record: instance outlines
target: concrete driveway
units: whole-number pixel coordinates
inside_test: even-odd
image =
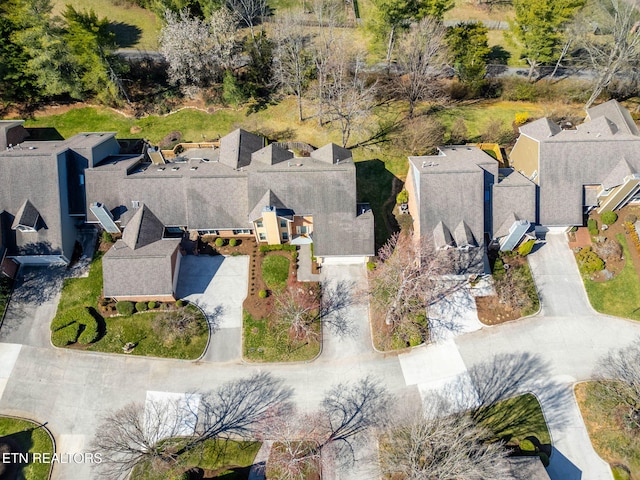
[[[203,256],[187,255],[182,258],[176,295],[196,304],[204,311],[210,326],[212,334],[210,343],[202,360],[216,362],[241,361],[242,327],[242,304],[247,295],[249,264],[249,256]]]

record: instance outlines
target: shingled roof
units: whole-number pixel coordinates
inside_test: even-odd
[[[264,138],[255,134],[249,132],[242,129],[238,129],[221,138],[220,143],[220,153],[219,157],[221,162],[230,167],[236,169],[242,168],[248,166],[251,162],[252,154],[263,148],[265,144]]]
[[[26,200],[21,206],[17,212],[13,223],[11,228],[15,230],[22,226],[23,227],[28,227],[32,229],[37,229],[37,225],[40,215],[38,211],[29,200]]]
[[[633,169],[630,166],[626,159],[623,157],[602,182],[602,187],[607,190],[622,184],[626,176],[634,173]]]
[[[141,248],[162,239],[164,230],[164,225],[160,221],[146,205],[142,205],[128,223],[123,233],[122,240],[133,250]]]
[[[589,108],[587,111],[588,118],[593,120],[599,117],[606,117],[616,124],[619,129],[631,135],[640,135],[640,132],[629,112],[629,111],[624,108],[614,99],[594,107]]]
[[[562,130],[558,125],[548,118],[542,118],[519,127],[520,132],[534,139],[539,140],[551,137],[562,131]]]

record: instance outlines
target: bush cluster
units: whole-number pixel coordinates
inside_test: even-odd
[[[595,219],[590,218],[587,222],[587,226],[588,230],[591,235],[596,235],[599,233],[597,223]]]
[[[113,243],[114,241],[113,237],[110,232],[104,231],[102,233],[102,241],[105,243]]]
[[[225,244],[225,240],[222,238],[218,237],[215,241],[215,246],[217,247],[221,247]]]
[[[519,112],[515,114],[515,120],[514,122],[516,126],[521,126],[525,124],[529,119],[529,113],[527,112]]]
[[[535,243],[535,239],[530,239],[518,246],[518,254],[522,256],[527,256],[532,250]]]
[[[261,253],[265,253],[271,251],[289,251],[293,252],[297,251],[296,247],[295,245],[283,244],[280,244],[276,245],[260,245],[259,250]]]
[[[604,262],[593,250],[590,246],[588,246],[583,248],[577,253],[576,258],[578,262],[579,268],[582,274],[587,274],[587,275],[603,270],[605,266]]]
[[[146,302],[137,302],[135,305],[135,310],[139,312],[146,311],[148,308],[148,306]]]
[[[63,347],[76,342],[78,339],[80,328],[80,324],[75,322],[53,332],[51,338],[54,345],[59,347]]]
[[[116,305],[116,309],[118,313],[125,316],[129,316],[133,314],[134,312],[134,305],[132,302],[128,301],[119,301]]]
[[[640,254],[640,239],[633,223],[627,222],[625,224],[626,229],[629,233],[629,235],[635,247],[639,254]]]
[[[229,241],[229,246],[233,247],[237,246],[237,239],[233,238],[232,237]]]
[[[396,203],[399,204],[403,204],[408,202],[409,197],[408,190],[404,189],[398,193],[396,197]]]
[[[612,211],[608,211],[603,213],[602,212],[601,219],[604,225],[610,225],[614,224],[617,220],[619,216],[614,212]]]

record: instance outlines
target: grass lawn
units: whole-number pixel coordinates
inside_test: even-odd
[[[53,13],[58,15],[63,12],[67,4],[71,5],[77,10],[81,11],[93,9],[100,18],[108,18],[111,24],[111,30],[116,34],[116,42],[120,48],[131,48],[143,50],[158,50],[158,37],[161,27],[161,23],[152,11],[135,6],[115,6],[113,0],[52,0]]]
[[[289,333],[287,327],[283,325],[279,326],[271,325],[269,319],[256,319],[245,311],[243,322],[243,358],[249,361],[262,362],[287,362],[312,360],[320,354],[320,342],[316,340],[304,341],[292,341],[289,337]],[[316,323],[317,330],[319,337],[321,327]]]
[[[0,442],[8,441],[14,444],[18,447],[20,452],[54,453],[54,449],[53,442],[47,430],[43,428],[37,428],[39,425],[33,422],[9,417],[0,417]],[[51,465],[47,463],[31,463],[23,467],[18,469],[18,474],[16,478],[22,480],[47,480],[49,476]]]
[[[134,469],[133,478],[140,480],[164,480],[168,478],[183,478],[178,475],[191,467],[198,467],[206,471],[215,472],[218,478],[226,480],[247,480],[250,468],[261,446],[261,442],[253,442],[214,440],[208,440],[201,445],[182,455],[177,461],[177,466],[168,471],[160,473],[151,472],[147,464],[143,463]]]
[[[201,316],[198,320],[202,323],[199,334],[187,337],[178,337],[166,334],[164,339],[154,332],[153,325],[155,320],[162,312],[144,312],[128,316],[107,317],[98,322],[103,335],[95,342],[86,347],[87,350],[115,353],[122,353],[122,348],[128,341],[137,345],[131,353],[135,355],[144,355],[168,358],[195,359],[199,357],[205,349],[208,338],[208,330],[205,319]],[[64,285],[56,316],[61,316],[69,309],[86,306],[97,307],[98,299],[102,291],[102,258],[98,255],[90,266],[89,276],[85,278],[66,279]]]
[[[591,304],[596,311],[602,313],[625,318],[640,320],[640,311],[637,306],[640,306],[640,282],[628,249],[626,238],[622,233],[615,236],[622,245],[624,258],[626,259],[624,267],[620,273],[614,278],[605,282],[596,282],[592,281],[588,278],[584,278],[584,284]]]
[[[287,257],[279,255],[269,255],[264,258],[262,262],[262,275],[265,283],[268,288],[275,291],[283,289],[286,285],[289,273],[290,263],[289,259]]]
[[[547,456],[551,454],[551,438],[539,402],[533,394],[525,394],[499,402],[479,410],[475,417],[481,425],[485,427],[495,435],[496,440],[501,440],[508,446],[515,448],[515,454],[521,453],[525,455],[529,454],[542,453]],[[530,448],[532,443],[535,448],[535,453],[527,451],[527,443]],[[518,447],[522,447],[524,451],[519,451]]]
[[[586,382],[576,385],[575,392],[592,444],[597,453],[606,461],[611,464],[616,479],[627,479],[640,477],[640,435],[631,433],[624,425],[624,410],[614,401],[607,401],[596,394],[599,387],[597,382]]]

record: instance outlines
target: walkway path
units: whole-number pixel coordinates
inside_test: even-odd
[[[633,341],[640,333],[640,323],[598,315],[589,306],[576,268],[562,236],[548,235],[547,242],[531,256],[531,265],[541,293],[543,311],[541,315],[459,336],[445,344],[416,348],[408,355],[383,355],[372,352],[366,326],[366,305],[356,304],[347,313],[362,328],[354,339],[344,340],[327,335],[325,348],[319,359],[312,363],[280,365],[249,365],[227,360],[233,356],[224,354],[224,364],[210,357],[200,362],[145,358],[55,349],[25,340],[23,346],[0,343],[0,405],[0,412],[46,421],[57,440],[60,452],[71,453],[88,447],[103,413],[134,401],[143,402],[150,391],[183,393],[197,389],[213,389],[230,380],[245,377],[255,372],[267,369],[295,389],[294,400],[301,411],[316,409],[324,392],[335,383],[352,381],[369,374],[379,378],[392,393],[398,396],[397,405],[415,404],[420,394],[447,383],[442,376],[460,379],[460,393],[466,388],[474,390],[479,398],[531,390],[540,398],[556,449],[549,470],[554,480],[581,479],[611,479],[609,468],[593,453],[571,392],[573,382],[590,378],[598,359],[603,354]],[[94,478],[89,464],[59,464],[54,470],[54,479]],[[351,278],[361,285],[365,274],[356,268],[335,266],[324,272],[328,279]],[[340,478],[375,478],[375,474],[351,477],[347,473]],[[222,320],[222,330],[235,327]]]

